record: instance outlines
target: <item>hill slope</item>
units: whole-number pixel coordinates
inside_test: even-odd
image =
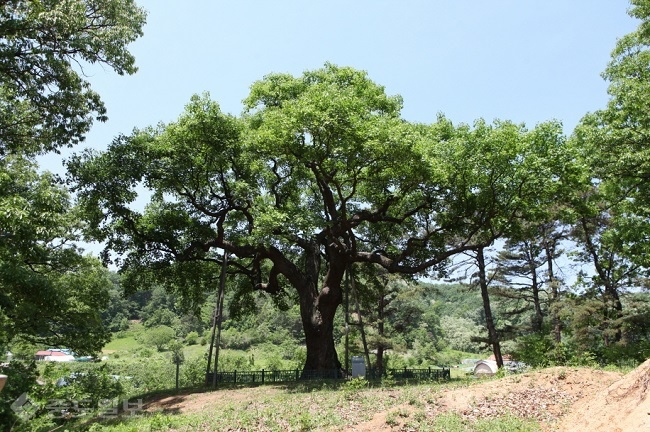
[[[650,430],[650,400],[647,396],[650,382],[650,360],[628,374],[583,368],[558,367],[460,386],[425,386],[362,390],[357,394],[339,390],[334,401],[322,402],[333,395],[331,391],[301,393],[281,387],[265,387],[225,390],[163,397],[148,403],[145,409],[151,413],[210,416],[216,416],[225,409],[236,419],[240,415],[251,416],[251,407],[260,408],[259,430],[268,430],[268,413],[283,411],[280,407],[273,407],[274,400],[290,403],[308,403],[305,409],[314,411],[311,426],[319,430],[374,431],[400,431],[418,425],[427,430],[437,416],[455,412],[467,423],[498,417],[509,413],[519,417],[538,421],[544,431],[574,432],[587,430],[595,432]],[[340,415],[346,411],[339,421],[320,423],[317,418]],[[358,404],[362,400],[372,400],[376,402],[370,406]],[[286,417],[277,421],[288,421]],[[328,407],[334,411],[328,414]]]

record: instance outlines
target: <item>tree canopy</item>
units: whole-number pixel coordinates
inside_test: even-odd
[[[455,127],[443,116],[431,125],[411,124],[400,117],[401,98],[386,95],[383,88],[370,80],[365,72],[329,64],[298,77],[275,73],[253,84],[242,117],[225,116],[207,96],[194,96],[177,122],[117,137],[105,153],[87,152],[71,160],[68,166],[92,237],[105,242],[134,286],[162,279],[191,299],[200,300],[218,261],[218,250],[225,250],[236,257],[229,262],[229,272],[243,275],[249,282],[247,287],[279,295],[298,295],[307,345],[306,369],[337,369],[339,365],[332,339],[333,316],[342,300],[342,279],[351,263],[376,264],[391,272],[410,274],[443,269],[447,260],[456,253],[491,242],[545,199],[548,183],[558,178],[553,163],[543,163],[556,149],[558,127],[544,124],[532,131],[507,122]],[[151,190],[151,201],[143,211],[132,207],[139,185]]]
[[[9,0],[0,4],[0,137],[0,155],[11,153],[34,154],[76,144],[83,140],[94,119],[106,121],[106,110],[98,94],[92,90],[83,72],[89,65],[97,63],[107,65],[119,74],[136,72],[135,60],[126,46],[142,35],[142,27],[145,22],[145,12],[131,0],[41,0],[37,1]]]
[[[586,115],[576,129],[573,138],[576,146],[582,153],[582,159],[588,168],[592,180],[596,185],[602,206],[612,209],[611,215],[618,221],[616,237],[625,244],[627,256],[643,266],[648,267],[648,225],[650,189],[648,189],[650,174],[648,137],[650,132],[650,3],[646,0],[631,0],[632,6],[629,11],[630,15],[641,20],[637,30],[624,36],[617,41],[611,60],[602,76],[609,81],[608,92],[611,98],[605,108]]]
[[[39,174],[34,164],[20,157],[5,157],[0,166],[0,269],[0,346],[4,346],[15,338],[55,346],[61,345],[72,347],[79,352],[90,353],[98,350],[109,340],[109,333],[102,324],[99,313],[107,301],[108,273],[96,259],[82,255],[73,242],[79,239],[80,224],[75,213],[72,209],[68,193],[51,173]]]
[[[80,237],[82,223],[71,202],[69,194],[59,178],[49,173],[40,173],[33,160],[35,155],[72,145],[81,141],[95,119],[106,120],[106,111],[98,94],[92,90],[84,75],[85,68],[94,63],[106,65],[120,74],[136,72],[133,58],[126,46],[141,35],[146,13],[131,0],[54,0],[32,1],[10,0],[0,3],[0,334],[0,347],[16,340],[69,347],[80,353],[91,353],[99,350],[109,338],[109,332],[102,326],[100,314],[108,298],[108,274],[97,259],[84,256],[74,244]]]

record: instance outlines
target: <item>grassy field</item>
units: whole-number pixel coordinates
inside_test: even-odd
[[[153,431],[157,430],[190,431],[198,430],[241,431],[345,431],[359,426],[362,430],[388,430],[442,431],[453,432],[540,431],[540,426],[536,422],[507,416],[499,418],[470,422],[456,414],[436,413],[436,403],[441,393],[454,388],[471,385],[469,381],[464,380],[443,384],[434,383],[405,386],[393,383],[369,383],[364,380],[353,380],[343,383],[295,384],[284,386],[266,386],[254,388],[225,388],[211,392],[158,395],[152,400],[145,400],[145,411],[132,416],[91,424],[83,424],[72,430],[113,431]]]

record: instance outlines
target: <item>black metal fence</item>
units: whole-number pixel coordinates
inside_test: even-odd
[[[419,369],[411,369],[407,368],[399,369],[389,369],[388,373],[397,379],[405,379],[428,380],[448,380],[451,378],[450,373],[450,369],[444,367],[439,369],[435,368]]]
[[[305,380],[348,379],[340,370],[321,370],[305,371],[297,370],[257,371],[244,371],[218,372],[216,378],[216,383],[221,384],[227,383],[232,384],[259,384],[287,382]],[[366,374],[366,378],[377,379],[387,375],[397,379],[434,380],[448,380],[451,378],[450,373],[450,368],[439,368],[413,369],[408,368],[398,369],[389,369],[385,371],[368,370]],[[214,372],[206,373],[206,384],[211,385],[214,381]]]

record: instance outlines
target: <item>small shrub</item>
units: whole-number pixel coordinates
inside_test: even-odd
[[[310,431],[314,429],[314,421],[310,413],[308,412],[304,412],[299,416],[298,420],[299,424],[299,430],[302,431]]]
[[[136,352],[139,357],[147,359],[152,357],[153,355],[154,354],[152,350],[148,348],[142,348],[136,351]]]
[[[182,369],[181,382],[184,387],[195,387],[203,385],[205,380],[205,375],[207,367],[207,359],[203,357],[199,357],[187,361]]]
[[[185,342],[189,345],[196,345],[199,337],[198,333],[195,331],[190,331],[185,337]]]
[[[251,370],[249,362],[247,357],[242,354],[226,351],[221,351],[219,358],[219,362],[218,369],[221,371],[246,371]]]
[[[360,391],[368,387],[369,383],[365,378],[354,378],[349,380],[342,385],[343,395],[346,400],[350,400],[357,399]]]
[[[350,380],[349,380],[343,385],[343,389],[345,390],[356,391],[361,390],[367,388],[369,383],[368,382],[365,378],[354,378]]]
[[[266,359],[266,370],[275,371],[284,369],[283,368],[283,363],[279,356],[275,355],[273,355]]]
[[[174,427],[174,422],[172,417],[170,416],[157,413],[152,417],[150,418],[149,423],[149,427],[151,431],[165,430]]]
[[[578,353],[569,359],[568,364],[570,366],[598,367],[599,367],[596,356],[592,353],[587,351],[587,352]]]
[[[546,335],[533,334],[520,337],[517,341],[516,347],[514,352],[516,359],[521,361],[526,364],[535,367],[545,367],[556,363],[558,356],[554,349],[554,344],[550,337]]]
[[[395,427],[399,425],[399,421],[397,419],[398,415],[397,412],[393,411],[389,412],[386,416],[386,421],[385,419],[386,424],[390,426],[391,427]]]

